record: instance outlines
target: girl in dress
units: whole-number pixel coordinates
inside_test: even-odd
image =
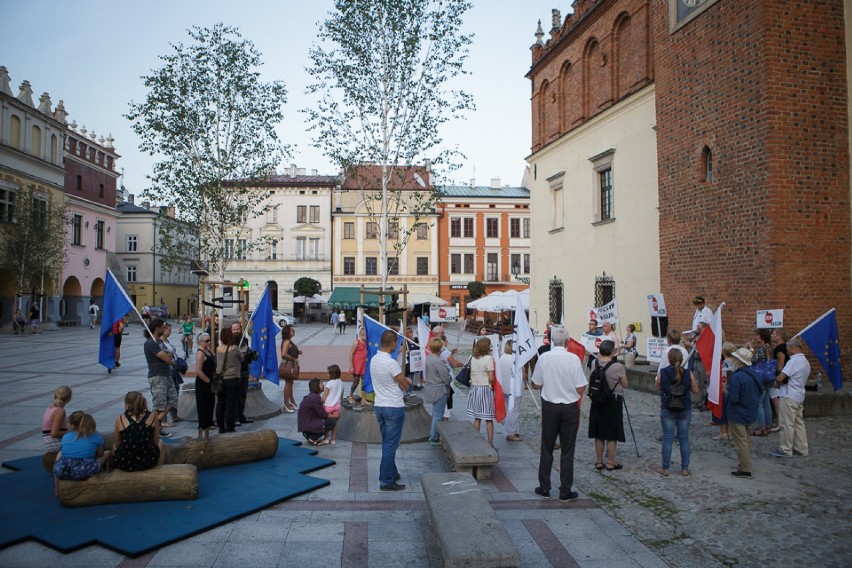
[[[341,374],[341,369],[336,363],[327,367],[329,380],[326,382],[322,398],[323,405],[326,412],[330,415],[339,415],[343,391],[343,385],[340,378]],[[335,446],[336,440],[337,425],[335,424],[331,431],[330,443]]]
[[[156,418],[148,409],[147,402],[141,392],[131,391],[125,395],[125,413],[116,419],[114,435],[114,456],[113,461],[116,468],[127,471],[141,471],[163,463],[165,455],[165,448],[159,436],[159,422]]]
[[[43,415],[42,430],[43,442],[48,452],[60,452],[61,438],[69,429],[69,423],[65,407],[72,397],[72,390],[67,386],[63,385],[54,390],[54,399],[50,406],[46,409]]]

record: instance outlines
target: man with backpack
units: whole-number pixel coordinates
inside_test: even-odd
[[[611,340],[604,340],[599,347],[599,357],[594,363],[589,379],[588,393],[592,403],[589,419],[588,437],[595,440],[596,462],[595,469],[611,471],[622,469],[622,465],[615,460],[617,442],[625,442],[625,435],[623,425],[623,408],[622,399],[624,390],[629,385],[625,367],[614,359],[615,343]],[[603,454],[605,445],[607,452],[606,463]]]
[[[99,311],[100,309],[98,305],[93,298],[91,299],[89,308],[90,324],[90,329],[94,329],[97,323]]]
[[[725,390],[725,395],[728,405],[728,422],[739,462],[738,469],[731,472],[731,476],[747,479],[752,478],[749,425],[755,422],[757,418],[758,408],[763,389],[763,385],[758,376],[751,368],[752,352],[746,348],[740,348],[725,358],[734,371],[727,383]]]

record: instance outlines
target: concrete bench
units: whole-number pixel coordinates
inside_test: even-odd
[[[519,550],[502,524],[475,481],[466,473],[424,473],[421,477],[421,483],[429,510],[433,529],[439,543],[445,568],[466,567],[472,568],[515,567],[520,565]]]
[[[481,434],[474,429],[471,423],[464,421],[443,421],[438,424],[438,431],[443,447],[453,463],[455,472],[470,472],[478,480],[488,480],[491,476],[491,468],[499,461],[499,456],[496,450],[488,444]]]

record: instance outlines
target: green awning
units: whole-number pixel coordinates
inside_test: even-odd
[[[360,287],[335,287],[328,301],[328,305],[338,307],[353,309],[360,306],[369,307],[378,307],[379,303],[379,294],[365,293],[363,303],[361,300],[361,292]],[[390,303],[391,297],[389,296],[384,299],[386,304]]]

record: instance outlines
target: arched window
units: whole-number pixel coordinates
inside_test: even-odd
[[[31,131],[31,144],[30,151],[33,156],[40,158],[42,157],[41,144],[41,129],[37,126],[33,124]]]
[[[21,144],[21,122],[19,117],[13,114],[10,121],[10,146],[16,149],[20,150]]]
[[[50,154],[50,162],[56,164],[57,162],[57,158],[58,142],[55,134],[51,135]]]
[[[705,146],[702,151],[701,165],[702,181],[709,183],[713,181],[714,172],[713,167],[713,158],[711,149],[707,146]]]

